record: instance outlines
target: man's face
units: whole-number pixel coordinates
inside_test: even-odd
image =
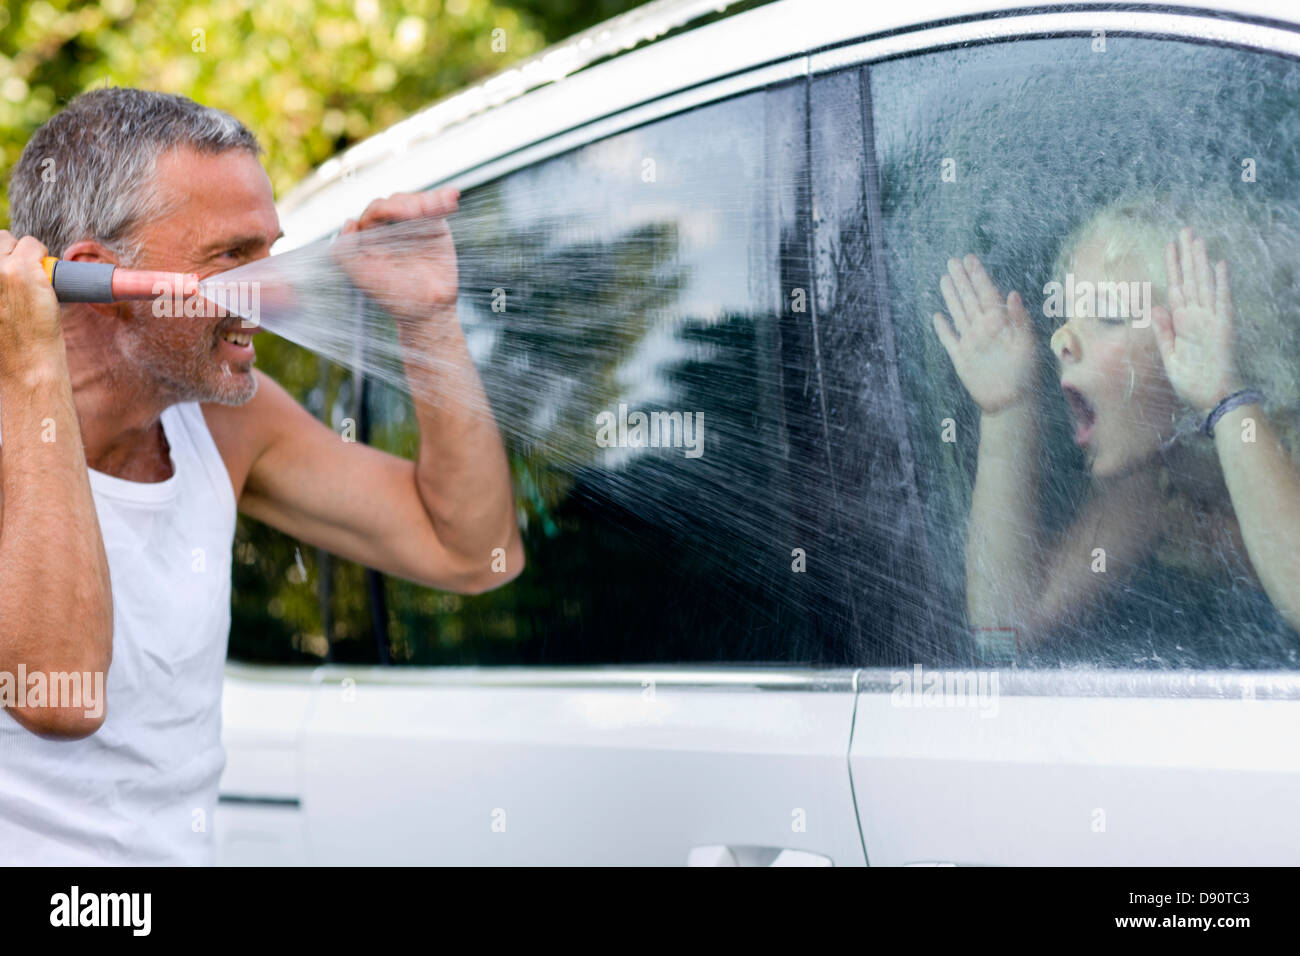
[[[158,158],[156,187],[178,200],[169,216],[147,223],[138,233],[144,248],[136,268],[196,274],[205,278],[267,256],[280,231],[270,182],[258,159],[246,149],[234,149],[213,155],[182,147]],[[172,400],[240,405],[252,399],[258,385],[251,369],[255,358],[253,346],[229,341],[231,335],[247,338],[255,329],[244,328],[240,317],[206,309],[203,317],[155,316],[152,301],[127,304],[129,319],[121,339],[125,359],[142,372]]]

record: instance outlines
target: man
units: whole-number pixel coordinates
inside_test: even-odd
[[[222,674],[230,621],[230,567],[236,508],[309,544],[433,588],[476,594],[516,577],[524,564],[504,449],[456,318],[457,275],[449,232],[434,239],[438,274],[379,260],[374,287],[401,293],[403,346],[426,353],[408,367],[413,393],[441,398],[416,400],[421,449],[415,463],[339,438],[253,365],[254,350],[238,317],[159,318],[149,302],[58,305],[40,264],[42,255],[208,276],[266,256],[281,231],[257,140],[237,119],[180,97],[121,87],[83,94],[35,133],[15,168],[10,185],[12,230],[0,236],[0,702],[0,864],[210,863],[211,817],[224,756],[220,741]],[[346,233],[397,220],[444,216],[457,208],[454,189],[373,201]],[[71,706],[52,690],[67,674],[105,674],[107,707]],[[46,699],[4,699],[4,675],[24,674],[51,689]]]

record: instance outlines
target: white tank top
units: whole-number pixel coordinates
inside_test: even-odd
[[[196,402],[169,407],[161,417],[174,469],[173,477],[158,483],[131,482],[91,470],[89,476],[109,566],[114,608],[113,654],[107,680],[105,720],[98,732],[83,740],[44,740],[21,727],[8,713],[0,714],[0,864],[57,865],[136,864],[212,864],[212,826],[219,778],[226,759],[220,738],[223,674],[230,624],[232,551],[236,504],[229,476]]]

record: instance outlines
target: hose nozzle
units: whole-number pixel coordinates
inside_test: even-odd
[[[197,290],[200,280],[197,274],[124,269],[109,263],[82,262],[62,260],[55,257],[44,257],[42,264],[60,303],[109,303],[119,301],[152,299],[160,295],[175,295]]]

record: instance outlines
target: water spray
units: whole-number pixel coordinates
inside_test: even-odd
[[[195,274],[122,268],[109,263],[70,261],[48,256],[42,263],[61,303],[107,303],[135,300],[154,300],[154,315],[176,319],[242,317],[245,328],[257,327],[304,348],[341,367],[432,406],[450,402],[463,407],[487,404],[478,386],[463,377],[464,358],[445,336],[419,334],[424,317],[409,318],[414,303],[428,297],[431,285],[455,283],[456,258],[452,258],[447,220],[423,218],[379,224],[358,232],[338,234],[207,277]],[[469,249],[461,261],[472,265],[476,257]]]
[[[464,392],[458,370],[462,360],[437,348],[403,343],[397,318],[410,312],[412,296],[420,297],[426,282],[454,281],[455,263],[447,243],[448,225],[442,218],[425,218],[379,224],[359,232],[333,235],[293,250],[257,260],[211,276],[118,267],[113,264],[44,258],[43,267],[61,303],[107,303],[136,300],[154,300],[156,316],[183,319],[240,316],[246,328],[258,327],[305,348],[335,364],[433,405],[452,400],[462,405],[483,401],[477,394]]]

